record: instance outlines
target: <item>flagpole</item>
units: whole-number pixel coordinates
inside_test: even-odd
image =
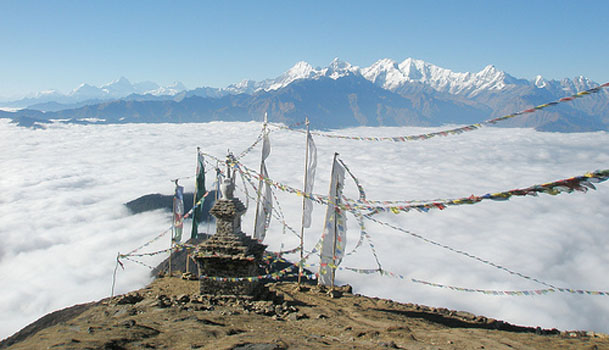
[[[335,220],[334,226],[333,247],[332,258],[334,263],[335,250],[336,246],[336,212],[334,212],[334,222]],[[333,176],[335,168],[336,159],[339,154],[335,152],[332,164],[331,173]],[[332,276],[331,281],[333,290],[334,286],[334,267],[331,266],[332,272]],[[327,215],[324,224],[324,231],[326,233],[326,228],[328,224],[328,217]],[[320,258],[324,257],[323,246],[320,252]],[[330,186],[329,194],[332,190],[332,177],[330,180]],[[321,279],[322,278],[318,279],[318,284],[321,284]],[[326,238],[324,233],[323,240],[325,241]],[[332,197],[328,199],[332,202]],[[329,203],[330,206],[333,203]]]
[[[170,278],[172,274],[172,251],[174,240],[176,229],[175,219],[176,207],[176,198],[174,194],[174,196],[172,208],[172,231],[170,239],[170,247],[168,263],[168,272]],[[178,181],[176,178],[175,183],[176,187],[178,185]]]
[[[334,203],[334,224],[333,247],[332,258],[333,266],[330,268],[332,269],[331,282],[331,290],[334,290],[335,286],[336,259],[337,232],[337,217],[338,199],[338,193],[339,183],[337,180],[336,185]],[[333,169],[332,173],[334,173],[334,166],[338,153],[335,152],[334,156],[334,160],[332,169]]]
[[[298,283],[298,287],[300,290],[303,270],[303,260],[304,240],[305,208],[307,199],[303,194],[302,207],[301,231],[300,236],[300,259],[299,266]],[[306,189],[308,178],[308,166],[309,158],[308,160],[309,152],[309,126],[310,122],[307,116],[305,120],[306,128],[306,138],[305,157],[304,172],[303,189],[303,193],[306,193]]]
[[[256,230],[258,226],[258,220],[260,200],[262,192],[263,181],[262,176],[259,180],[259,182],[257,192],[257,196],[256,209],[254,227],[254,237],[256,234]],[[262,134],[263,132],[263,138],[265,136],[268,120],[268,115],[265,111],[264,117],[263,128]],[[264,146],[263,149],[261,157],[260,169],[259,174],[263,175],[264,159]]]
[[[219,162],[220,161],[216,161],[216,182],[217,186],[216,191],[216,196],[215,201],[219,200],[220,196],[220,188],[221,180],[220,182],[221,176],[221,172]]]
[[[168,264],[169,262],[168,270],[168,274],[170,278],[172,275],[172,256],[173,240],[173,236],[175,233],[175,224],[174,227],[172,231],[170,246],[169,258]]]
[[[195,190],[193,196],[193,209],[191,234],[191,238],[195,238],[198,234],[198,221],[201,219],[197,217],[197,213],[198,209],[196,208],[197,200],[197,194],[199,190],[197,180],[198,182],[198,177],[199,173],[197,172],[196,171],[195,182]],[[198,145],[197,148],[197,156],[196,158],[197,170],[199,167],[200,148]],[[205,171],[202,169],[200,169],[200,171]]]

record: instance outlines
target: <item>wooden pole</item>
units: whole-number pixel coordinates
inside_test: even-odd
[[[170,278],[172,275],[172,250],[174,241],[175,227],[175,222],[174,225],[171,236],[170,245],[170,249],[168,263],[168,274]]]
[[[262,192],[263,179],[261,178],[260,178],[257,191],[257,197],[255,217],[254,228],[254,235],[256,235],[256,230],[257,228],[260,203],[260,200]],[[260,169],[259,174],[263,175],[264,159],[264,139],[263,141],[263,149],[261,158]],[[268,120],[268,115],[265,111],[263,126],[263,138],[266,133],[266,131]]]
[[[335,282],[335,272],[336,240],[337,221],[336,214],[336,204],[338,204],[336,201],[336,196],[338,188],[338,184],[337,182],[335,190],[335,199],[329,198],[330,200],[334,200],[334,230],[333,239],[332,262],[332,266],[330,267],[332,272],[331,277],[331,290],[335,289],[334,288]],[[336,160],[339,153],[335,152],[333,160],[331,172],[331,176],[334,175]],[[330,182],[332,185],[333,178],[331,178]],[[327,226],[327,222],[324,225],[325,228]],[[330,193],[332,188],[330,184]]]
[[[300,237],[300,258],[299,265],[298,284],[298,288],[302,287],[301,286],[301,281],[303,272],[304,240],[304,234],[305,226],[304,228],[305,219],[305,215],[306,197],[303,195],[302,208],[301,230]],[[306,125],[306,131],[307,129],[306,138],[304,172],[303,189],[303,193],[306,193],[307,182],[308,180],[309,144],[308,140],[309,136],[309,120],[307,116],[305,121]]]
[[[196,213],[199,210],[196,208],[197,200],[197,193],[202,190],[198,188],[198,172],[195,176],[195,190],[193,196],[193,214],[192,219],[191,238],[196,238],[198,235],[198,224],[201,219]],[[200,146],[197,146],[197,154],[196,161],[197,167],[200,171],[204,172],[203,168],[199,169]]]
[[[337,212],[339,196],[338,195],[339,184],[337,180],[335,191],[334,206],[334,224],[333,247],[332,260],[333,262],[331,280],[331,290],[334,290],[335,286],[336,259],[337,232]],[[336,162],[336,158],[339,153],[335,153],[334,162]]]

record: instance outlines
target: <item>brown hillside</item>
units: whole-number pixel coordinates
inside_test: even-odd
[[[199,282],[174,278],[158,278],[146,288],[102,301],[73,307],[50,314],[0,343],[0,349],[220,349],[251,350],[304,349],[560,349],[609,349],[609,339],[607,335],[582,332],[563,332],[521,327],[463,312],[432,308],[351,294],[349,286],[332,296],[312,285],[298,291],[294,283],[285,282],[270,284],[267,300],[257,301],[235,298],[220,298],[199,295]]]

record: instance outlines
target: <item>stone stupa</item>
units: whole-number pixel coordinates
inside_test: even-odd
[[[256,279],[247,279],[247,277],[254,277],[261,274],[262,257],[266,246],[251,238],[241,231],[241,216],[245,213],[246,209],[242,202],[233,196],[234,188],[234,174],[230,177],[230,168],[227,168],[228,176],[221,185],[221,199],[217,200],[210,212],[216,219],[216,233],[198,246],[194,257],[198,265],[201,276],[200,287],[200,293],[206,295],[250,297],[254,298],[260,295],[264,290],[263,282]],[[234,281],[225,278],[242,278],[246,279]]]

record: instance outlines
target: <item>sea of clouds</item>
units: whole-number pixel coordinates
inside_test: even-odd
[[[262,124],[254,122],[240,123],[91,125],[54,124],[43,130],[24,129],[0,118],[0,238],[0,339],[8,336],[50,311],[110,296],[117,252],[125,253],[152,239],[171,225],[170,212],[159,210],[132,216],[122,204],[149,193],[173,193],[172,178],[194,176],[197,145],[206,152],[223,158],[228,150],[238,154],[256,139]],[[407,143],[353,141],[314,137],[318,148],[318,165],[314,193],[327,193],[332,156],[336,151],[360,180],[369,199],[391,200],[453,198],[520,188],[609,168],[609,136],[606,132],[565,134],[537,132],[530,129],[484,128],[470,133]],[[503,266],[560,287],[609,291],[609,182],[597,185],[599,190],[555,196],[519,197],[503,202],[490,201],[423,213],[381,214],[377,218]],[[337,271],[337,282],[352,284],[356,293],[466,311],[519,324],[548,328],[593,330],[609,333],[609,297],[557,293],[541,296],[490,296],[425,286],[396,278]],[[365,224],[385,269],[412,278],[465,287],[503,290],[542,289],[547,287],[513,275],[369,221]],[[280,129],[271,133],[272,152],[267,164],[271,178],[298,188],[302,186],[305,135]],[[152,280],[148,268],[125,260],[125,269],[117,270],[116,293],[124,293],[144,286]],[[337,131],[349,135],[394,136],[430,132],[439,128],[362,127]],[[298,238],[273,219],[265,242],[271,250],[290,249],[298,245]],[[301,198],[275,190],[287,223],[300,230]],[[342,266],[373,269],[376,263],[366,243],[356,253],[345,258]],[[311,250],[320,236],[325,208],[316,204],[312,227],[306,231],[305,247]],[[355,244],[360,234],[355,218],[348,216],[348,252]],[[260,145],[242,159],[245,164],[257,170],[260,157]],[[242,229],[252,233],[253,206],[250,200]],[[143,250],[152,251],[167,248],[170,239],[168,234]],[[348,180],[345,194],[357,199],[357,188]],[[154,266],[167,256],[160,255],[140,260]],[[189,192],[195,187],[193,178],[181,182]],[[243,192],[236,193],[246,203]]]

